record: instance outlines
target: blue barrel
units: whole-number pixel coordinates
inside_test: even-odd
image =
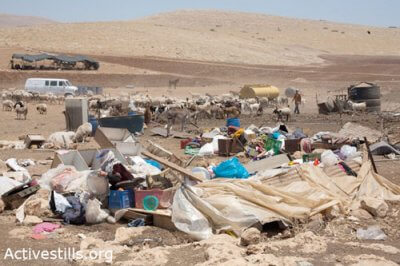
[[[89,116],[88,118],[88,122],[92,125],[92,136],[94,136],[97,128],[98,127],[98,123],[97,119],[93,116]]]
[[[129,111],[128,114],[128,116],[133,116],[137,114],[135,111]]]
[[[240,127],[240,119],[238,118],[228,118],[227,121],[227,127],[232,126],[236,127]]]

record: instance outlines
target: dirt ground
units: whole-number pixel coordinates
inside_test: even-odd
[[[10,88],[22,88],[27,77],[63,77],[78,85],[100,86],[105,88],[105,92],[114,95],[138,92],[146,93],[153,96],[167,94],[179,97],[188,97],[192,93],[208,93],[216,95],[237,90],[245,83],[270,83],[282,88],[293,86],[301,89],[306,102],[301,108],[302,114],[294,117],[286,124],[291,128],[301,127],[308,136],[321,131],[338,131],[345,122],[352,121],[374,128],[380,129],[380,119],[373,115],[340,116],[334,115],[326,116],[317,114],[316,97],[321,99],[339,92],[344,92],[348,86],[359,81],[377,82],[381,87],[383,110],[399,111],[400,103],[400,57],[391,56],[354,56],[328,55],[321,57],[325,60],[323,64],[302,66],[287,66],[253,65],[146,57],[93,56],[107,67],[103,72],[55,71],[9,71],[4,65],[0,70],[0,87],[5,89]],[[313,228],[314,235],[308,241],[317,244],[323,241],[325,248],[305,251],[300,249],[301,245],[287,245],[283,236],[276,238],[265,238],[264,244],[256,250],[238,248],[237,252],[244,254],[248,264],[267,264],[263,259],[269,254],[279,257],[295,256],[311,262],[315,265],[351,264],[362,260],[358,257],[363,254],[380,257],[398,264],[400,260],[399,252],[388,252],[394,248],[400,249],[398,205],[392,204],[391,209],[393,215],[384,219],[373,219],[368,222],[349,224],[336,220],[317,229]],[[15,249],[25,247],[40,249],[49,249],[57,247],[79,247],[80,242],[79,233],[107,241],[112,240],[117,227],[126,226],[125,222],[115,225],[104,224],[93,226],[65,226],[59,233],[51,234],[48,239],[34,240],[30,238],[30,227],[16,225],[14,213],[9,211],[0,216],[0,233],[4,241],[0,241],[0,259],[9,247]],[[48,115],[39,115],[35,108],[35,103],[29,103],[28,120],[17,120],[14,112],[0,111],[0,140],[18,140],[19,136],[29,134],[41,134],[46,137],[56,131],[65,130],[65,120],[62,113],[64,105],[49,104]],[[169,254],[159,264],[178,265],[190,265],[206,262],[210,255],[206,245],[189,243],[183,240],[170,245]],[[354,235],[355,229],[375,222],[383,227],[390,238],[383,242],[357,240]],[[5,160],[9,158],[43,160],[49,160],[54,156],[54,151],[28,150],[0,150],[0,159]],[[179,148],[179,140],[150,136],[150,127],[140,139],[144,142],[148,139],[160,144],[185,160],[190,159]],[[378,172],[400,186],[400,177],[397,162],[377,162]],[[267,109],[262,117],[241,117],[242,126],[247,126],[251,124],[270,126],[275,125],[271,109]],[[224,126],[224,120],[202,120],[199,125],[202,130]],[[40,261],[16,262],[7,260],[0,263],[4,265],[54,265],[50,262]],[[136,252],[142,255],[143,247],[119,254],[115,261],[123,263],[131,259],[130,255]],[[49,164],[29,168],[29,172],[40,175],[48,170]],[[176,91],[167,90],[168,79],[181,78]],[[18,49],[1,49],[0,58],[6,58]],[[398,124],[386,124],[388,130],[398,129]],[[59,261],[57,265],[73,265],[77,262]],[[277,249],[267,245],[275,242],[282,246]],[[158,264],[156,258],[143,264]],[[216,162],[226,159],[221,157],[210,159]],[[299,232],[307,232],[308,228],[298,228]],[[230,253],[223,253],[229,262]],[[191,127],[189,129],[196,133],[197,128]],[[10,231],[18,232],[11,236]],[[376,263],[383,262],[378,259]]]

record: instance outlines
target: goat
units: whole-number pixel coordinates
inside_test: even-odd
[[[18,101],[14,106],[14,108],[17,114],[17,120],[21,120],[23,115],[24,119],[25,121],[27,117],[28,110],[27,106],[21,101]]]
[[[367,107],[365,102],[359,103],[355,103],[349,100],[348,103],[351,108],[354,112],[361,112],[361,113],[365,112]]]
[[[42,104],[38,104],[36,107],[36,109],[39,113],[39,114],[43,115],[41,114],[47,114],[47,105],[43,103]]]
[[[2,104],[3,110],[4,111],[12,111],[14,104],[11,100],[4,100]]]
[[[286,116],[286,121],[289,121],[289,118],[291,113],[291,109],[289,107],[281,108],[276,107],[272,113],[277,115],[277,121],[283,121],[283,116]]]

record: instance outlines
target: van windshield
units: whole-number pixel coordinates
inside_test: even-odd
[[[72,86],[72,85],[69,81],[65,81],[65,82],[68,86]]]

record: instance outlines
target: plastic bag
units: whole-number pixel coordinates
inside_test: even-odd
[[[264,146],[267,152],[268,151],[272,150],[273,151],[275,155],[280,154],[280,150],[282,146],[282,141],[276,140],[272,138],[269,138],[265,139],[265,143]]]
[[[377,226],[371,226],[366,229],[365,230],[361,228],[357,229],[357,238],[361,240],[385,240],[387,239],[387,235]]]
[[[213,155],[214,153],[214,149],[212,144],[210,143],[208,143],[204,145],[200,148],[198,155],[200,156]]]
[[[101,209],[101,203],[96,199],[92,199],[94,200],[89,200],[86,206],[86,214],[85,212],[86,223],[91,224],[95,224],[100,223],[106,221],[110,223],[115,223],[115,218],[114,221],[112,216],[111,216],[105,211]]]
[[[54,190],[59,193],[65,192],[68,185],[75,179],[79,178],[80,175],[73,166],[68,166],[61,164],[54,168],[49,170],[45,173],[42,176],[38,181],[41,187],[48,190]]]
[[[212,236],[212,229],[210,224],[207,218],[198,210],[192,204],[192,203],[187,199],[191,197],[186,194],[188,193],[182,185],[176,192],[174,196],[172,207],[172,221],[177,229],[188,234],[197,240],[203,240],[208,238]]]
[[[219,164],[214,170],[216,177],[233,178],[244,179],[249,177],[249,174],[245,167],[242,165],[236,157],[232,157],[234,158],[225,161]]]
[[[340,152],[343,156],[345,160],[348,159],[352,158],[356,156],[357,156],[357,148],[352,146],[346,145],[345,145],[341,147]]]
[[[325,166],[332,166],[337,164],[338,163],[338,159],[336,155],[331,151],[333,150],[327,150],[323,152],[321,156],[321,161],[324,165]]]

